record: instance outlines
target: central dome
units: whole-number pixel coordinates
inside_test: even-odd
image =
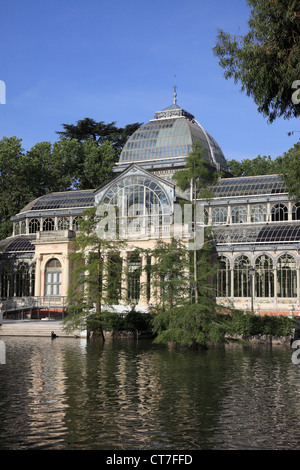
[[[195,117],[180,107],[175,103],[161,111],[156,112],[154,118],[147,123],[141,126],[128,140],[122,150],[119,161],[114,171],[121,171],[130,164],[135,163],[140,164],[145,168],[159,168],[164,169],[184,166],[185,158],[192,149],[194,144],[201,144],[204,149],[204,156],[211,165],[219,171],[229,172],[226,160],[221,149],[217,143],[202,127],[195,119]]]

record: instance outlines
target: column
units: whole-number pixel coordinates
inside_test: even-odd
[[[300,284],[300,277],[299,266],[295,265],[297,266],[296,268],[297,280],[297,287],[296,285],[297,291],[297,305],[299,305],[300,303],[300,288],[299,290]]]
[[[275,267],[274,270],[274,300],[276,308],[277,308],[278,289],[278,285],[277,272],[277,267]]]
[[[271,221],[271,206],[270,202],[267,202],[267,217],[266,221],[269,222]]]
[[[63,284],[64,288],[62,292],[62,296],[66,296],[68,295],[69,285],[69,278],[70,274],[69,265],[69,259],[68,255],[64,255],[63,258],[64,263],[63,266],[62,272],[63,278]]]
[[[128,303],[128,254],[126,251],[120,253],[120,256],[122,260],[121,284],[121,297],[120,304],[123,305],[127,305]]]
[[[228,213],[228,224],[232,224],[231,213],[231,205],[228,205],[227,209]]]
[[[232,299],[234,296],[234,265],[230,267],[231,284],[231,294],[230,292]]]
[[[36,258],[35,277],[35,296],[40,296],[41,294],[41,256],[39,255],[38,254]]]

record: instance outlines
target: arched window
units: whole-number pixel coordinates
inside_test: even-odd
[[[101,202],[117,208],[117,220],[122,236],[127,235],[133,236],[138,238],[149,234],[149,232],[155,236],[159,236],[165,233],[169,236],[166,226],[170,226],[170,202],[163,188],[154,180],[149,177],[139,175],[133,176],[127,176],[121,179],[106,192]]]
[[[219,208],[214,208],[212,211],[212,224],[215,225],[227,224],[227,212],[226,208],[222,207],[217,207]]]
[[[255,297],[274,297],[274,278],[273,263],[270,257],[266,255],[261,255],[256,259],[255,268]]]
[[[272,208],[271,213],[272,221],[284,221],[288,220],[288,211],[287,207],[283,204],[277,204]]]
[[[83,217],[78,217],[80,216],[76,217],[75,217],[72,222],[72,230],[74,231],[78,231],[80,227],[79,222],[82,218]]]
[[[23,220],[20,223],[20,233],[22,234],[26,234],[26,222],[27,221]]]
[[[16,296],[18,297],[29,296],[30,294],[30,279],[29,268],[27,264],[23,264],[19,265],[16,271]]]
[[[233,207],[231,211],[231,215],[232,223],[246,223],[247,221],[247,209],[243,206],[235,206],[237,207]]]
[[[25,220],[21,220],[23,221],[17,222],[15,224],[15,235],[24,234],[26,234],[26,224]]]
[[[285,254],[278,259],[277,266],[277,297],[297,297],[297,283],[296,266],[295,259],[291,255]]]
[[[46,266],[45,277],[46,281],[45,286],[45,295],[50,296],[61,295],[61,285],[62,277],[61,264],[59,260],[55,258],[49,260]]]
[[[60,217],[58,220],[58,230],[68,230],[70,225],[70,222],[68,217]]]
[[[300,220],[300,204],[295,204],[294,206],[293,204],[292,211],[292,220]]]
[[[7,264],[2,267],[1,274],[1,296],[2,298],[13,297],[14,293],[14,278],[13,273],[12,266],[8,264]]]
[[[234,267],[234,297],[249,297],[251,294],[251,280],[249,268],[250,268],[250,261],[248,257],[241,255],[235,260]]]
[[[43,231],[53,231],[54,229],[54,219],[50,218],[46,218],[43,222]]]
[[[256,223],[262,222],[266,222],[267,220],[267,209],[264,205],[260,204],[257,204],[253,206],[251,210],[251,222],[258,222]]]
[[[35,233],[39,231],[40,231],[40,221],[37,219],[31,219],[29,222],[29,233]]]
[[[222,256],[218,259],[217,282],[217,296],[220,297],[230,297],[231,295],[231,278],[230,263],[228,258],[224,256]]]

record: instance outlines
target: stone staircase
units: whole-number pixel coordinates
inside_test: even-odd
[[[42,337],[51,337],[52,330],[58,337],[67,337],[71,338],[80,337],[86,337],[86,332],[82,331],[81,333],[79,330],[68,334],[63,329],[63,323],[59,321],[49,320],[3,320],[0,326],[0,338],[3,336],[19,336]]]

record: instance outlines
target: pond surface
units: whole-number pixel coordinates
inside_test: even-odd
[[[239,346],[214,348],[204,352],[153,344],[151,340],[108,341],[103,345],[76,339],[21,338],[5,337],[4,341],[6,349],[5,364],[0,364],[0,449],[12,450],[37,449],[60,450],[163,450],[298,449],[300,440],[300,366],[292,362],[293,350],[286,346]]]

